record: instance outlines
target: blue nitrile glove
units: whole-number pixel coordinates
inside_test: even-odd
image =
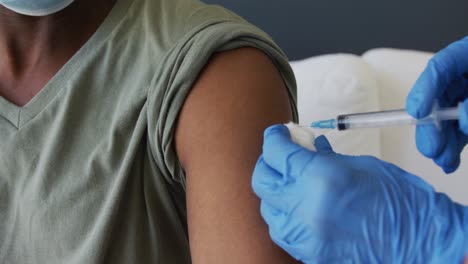
[[[432,125],[417,126],[416,131],[416,143],[419,150],[422,154],[434,160],[446,173],[450,173],[456,170],[460,163],[460,154],[467,142],[468,126],[468,87],[467,79],[468,77],[468,37],[453,43],[446,48],[437,53],[430,61],[422,74],[417,81],[407,97],[407,110],[409,114],[416,118],[420,118],[424,117],[430,113],[434,102],[438,102],[441,107],[455,106],[461,102],[460,118],[458,123],[454,121],[448,122],[444,122],[440,130]]]
[[[419,178],[393,165],[369,156],[348,156],[335,153],[324,136],[318,137],[315,141],[317,152],[310,151],[292,142],[287,128],[281,124],[266,129],[264,137],[263,153],[258,161],[253,174],[252,187],[261,200],[261,213],[269,228],[270,235],[274,242],[295,258],[306,263],[461,263],[468,247],[467,232],[467,208],[453,202],[445,194],[435,193],[432,187]]]

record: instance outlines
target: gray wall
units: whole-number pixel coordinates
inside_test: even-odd
[[[468,34],[468,0],[430,0],[426,1],[418,0],[397,1],[361,0],[227,0],[206,0],[205,3],[218,4],[230,9],[269,33],[283,49],[290,59],[297,59],[319,54],[342,52],[348,52],[358,54],[375,47],[389,47],[435,51]]]

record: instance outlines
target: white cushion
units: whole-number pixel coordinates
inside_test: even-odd
[[[315,57],[290,63],[296,76],[298,88],[298,105],[300,124],[307,125],[316,120],[334,118],[339,114],[372,111],[378,110],[377,84],[371,69],[364,60],[358,56],[346,54],[336,54]],[[324,134],[329,138],[336,152],[348,154],[366,154],[380,157],[380,138],[379,131],[375,129],[343,132],[324,130],[315,130],[316,135]]]
[[[382,129],[381,136],[382,158],[398,165],[406,170],[411,172],[423,178],[434,186],[439,191],[447,193],[451,198],[468,205],[468,193],[467,189],[468,183],[468,157],[466,153],[462,156],[462,163],[459,169],[453,174],[447,175],[430,160],[422,156],[416,149],[414,137],[414,127],[405,127],[401,128],[392,128]],[[375,49],[367,52],[361,57],[371,66],[376,75],[380,93],[380,103],[382,110],[397,108],[404,108],[406,97],[417,78],[423,70],[428,60],[434,55],[431,53],[416,51],[389,49]]]

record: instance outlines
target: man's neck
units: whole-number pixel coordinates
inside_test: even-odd
[[[89,39],[103,21],[114,5],[115,0],[77,0],[67,8],[57,13],[48,16],[40,17],[23,16],[0,6],[0,94],[18,105],[24,105],[29,99],[27,93],[32,98],[56,73]]]

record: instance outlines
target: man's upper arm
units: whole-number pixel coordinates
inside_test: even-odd
[[[259,201],[251,189],[251,177],[256,161],[260,154],[264,129],[272,124],[288,122],[293,118],[287,92],[279,73],[269,58],[261,52],[252,48],[242,48],[214,55],[200,75],[185,102],[178,121],[175,138],[177,153],[186,173],[187,187],[187,203],[190,244],[193,263],[284,263],[295,262],[269,239],[267,226],[263,221],[259,212]]]

